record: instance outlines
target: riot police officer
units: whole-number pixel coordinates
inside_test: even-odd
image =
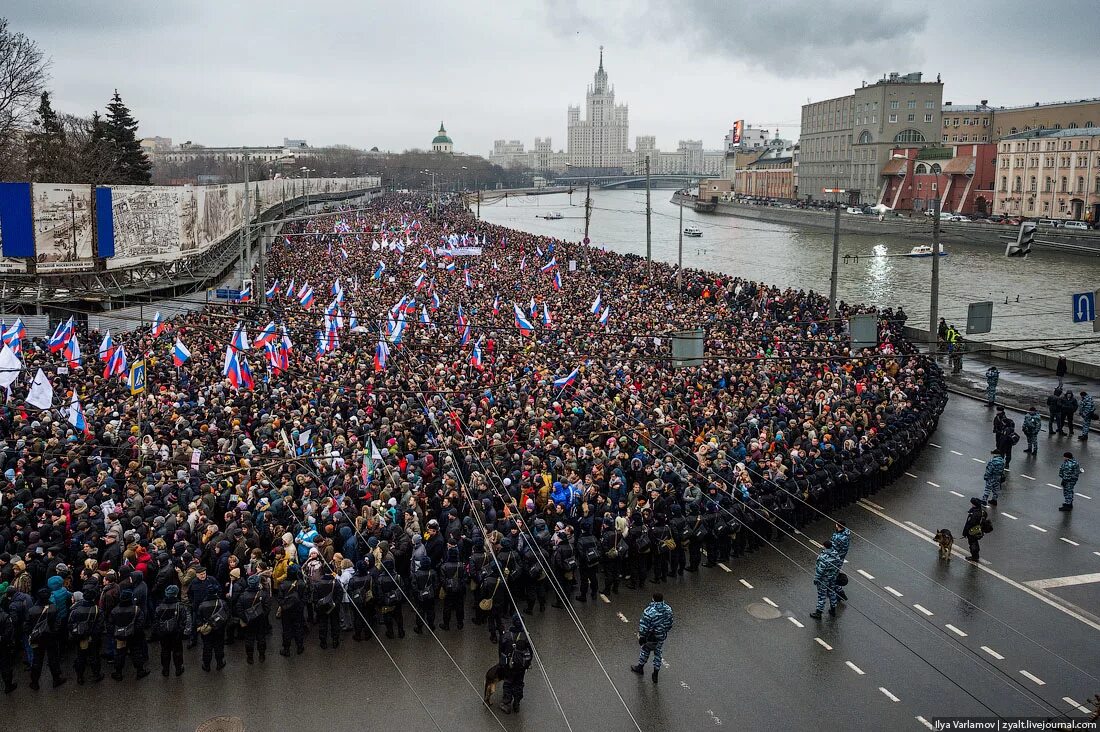
[[[190,636],[192,629],[192,615],[190,609],[179,600],[179,585],[166,585],[164,589],[164,600],[154,609],[153,629],[160,642],[160,657],[162,676],[169,677],[170,666],[174,664],[176,676],[181,676],[184,670],[183,661],[183,646],[184,638]]]
[[[235,611],[236,618],[243,632],[246,655],[246,662],[250,665],[254,663],[254,653],[258,651],[259,661],[264,663],[266,654],[266,639],[269,628],[269,616],[271,600],[268,592],[263,588],[260,576],[255,574],[248,577],[245,590],[237,597]]]

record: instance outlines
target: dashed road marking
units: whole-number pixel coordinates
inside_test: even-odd
[[[889,699],[894,702],[898,702],[901,700],[887,689],[884,687],[879,687],[880,692],[881,692]]]
[[[938,484],[931,481],[926,481],[927,484],[931,486],[937,488],[942,487]]]
[[[617,616],[623,624],[627,624],[630,622],[627,618],[623,613],[619,612]]]
[[[1045,685],[1045,682],[1029,672],[1025,670],[1021,669],[1019,673],[1035,683],[1040,686]]]
[[[961,637],[967,637],[968,634],[951,624],[945,624],[945,627],[957,635]]]
[[[928,444],[935,448],[941,448],[942,446],[938,444],[930,442]]]
[[[820,637],[815,637],[815,641],[827,651],[832,651],[833,647],[826,642]]]
[[[1018,520],[1018,517],[1009,513],[1004,512],[1000,512],[999,516],[1000,515],[1004,517],[1008,518],[1012,520]]]
[[[1093,551],[1094,555],[1099,556],[1100,556],[1100,551]]]
[[[1075,586],[1089,584],[1100,583],[1100,573],[1091,573],[1072,576],[1066,576],[1036,580],[1024,583],[1028,586],[1037,589],[1048,589]]]
[[[1090,713],[1092,710],[1077,702],[1069,697],[1063,697],[1063,701],[1083,713]]]
[[[890,586],[885,586],[884,589],[892,594],[897,597],[902,597],[903,594]]]
[[[951,452],[951,453],[956,455],[961,456],[964,454],[960,452],[952,449]]]
[[[983,463],[984,461],[978,458],[972,458],[972,460],[979,463]]]
[[[1069,539],[1065,537],[1060,537],[1060,540],[1075,547],[1080,545],[1079,543]]]
[[[753,589],[753,585],[751,584],[746,580],[742,578],[742,579],[739,580],[742,585],[749,589]]]
[[[718,566],[726,572],[731,574],[732,570],[730,568],[723,563],[718,563]]]
[[[875,579],[873,575],[862,569],[860,569],[856,571],[870,581]]]
[[[604,602],[610,604],[611,602],[610,598],[605,594],[604,593],[600,593],[599,598]]]
[[[1022,473],[1019,475],[1024,478],[1032,481],[1037,480],[1033,477]]]
[[[799,621],[795,618],[791,616],[788,616],[788,620],[798,628],[805,628],[804,624]]]
[[[966,497],[961,493],[953,490],[949,491],[949,492],[958,497]]]
[[[905,472],[904,474],[912,478],[917,478],[918,476],[914,474],[909,472]]]
[[[985,652],[989,655],[998,660],[1004,660],[1004,656],[987,646],[981,646],[981,650]]]
[[[1085,494],[1079,492],[1075,492],[1076,495],[1086,499],[1088,500],[1092,500],[1092,497]]]
[[[779,605],[767,597],[763,597],[764,602],[770,605],[775,608],[779,609]]]
[[[881,506],[866,499],[861,499],[867,504],[880,510],[886,510]]]
[[[1029,528],[1030,527],[1034,529],[1043,533],[1047,533],[1047,529],[1038,526],[1034,524],[1029,524]]]
[[[1053,488],[1061,489],[1061,486],[1049,483],[1046,484],[1046,485]]]
[[[823,548],[823,544],[820,542],[812,538],[809,540],[811,544],[818,548]]]
[[[865,675],[865,672],[852,662],[849,660],[845,662],[847,666],[851,668],[855,672],[859,675]]]
[[[932,616],[934,613],[926,608],[919,604],[914,604],[913,607],[927,616]]]
[[[936,728],[935,726],[922,716],[916,716],[915,719],[923,724],[927,728],[930,730],[935,730]]]

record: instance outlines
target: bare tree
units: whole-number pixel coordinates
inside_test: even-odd
[[[49,61],[35,42],[23,34],[11,31],[6,18],[0,18],[0,177],[9,177],[14,162],[23,157],[14,158],[11,153],[19,146],[21,130],[42,90],[48,77]]]

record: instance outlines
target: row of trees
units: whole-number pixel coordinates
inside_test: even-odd
[[[45,88],[48,78],[49,62],[35,42],[24,35],[10,30],[6,19],[0,18],[0,179],[101,184],[148,184],[151,180],[151,164],[141,147],[137,134],[138,124],[116,89],[103,118],[96,110],[90,118],[60,113],[53,109],[49,92]]]

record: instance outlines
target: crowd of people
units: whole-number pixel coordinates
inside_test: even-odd
[[[77,369],[42,341],[22,343],[24,372],[0,412],[0,676],[7,693],[28,673],[32,690],[48,667],[54,687],[66,682],[70,667],[79,683],[148,675],[152,643],[165,676],[181,674],[191,653],[206,672],[225,668],[227,644],[243,645],[246,663],[267,663],[268,642],[285,657],[303,653],[310,635],[321,650],[351,640],[387,643],[412,631],[461,631],[468,619],[497,643],[510,643],[536,612],[677,578],[743,556],[848,502],[876,491],[903,471],[932,431],[947,399],[940,369],[907,344],[892,313],[882,312],[879,346],[851,354],[845,318],[859,308],[841,304],[839,318],[828,320],[828,300],[812,292],[777,288],[714,272],[685,270],[681,289],[671,265],[541,237],[486,224],[456,205],[434,210],[419,196],[399,194],[290,225],[272,246],[267,264],[266,305],[251,301],[164,314],[157,327],[116,334],[95,353],[105,334],[74,330],[87,355]],[[671,332],[704,328],[705,355],[697,365],[681,366],[671,357]],[[134,396],[125,375],[102,372],[117,348],[146,361],[146,391]],[[26,403],[31,377],[41,368],[53,387],[57,408],[44,410]],[[517,709],[523,687],[509,690]]]

